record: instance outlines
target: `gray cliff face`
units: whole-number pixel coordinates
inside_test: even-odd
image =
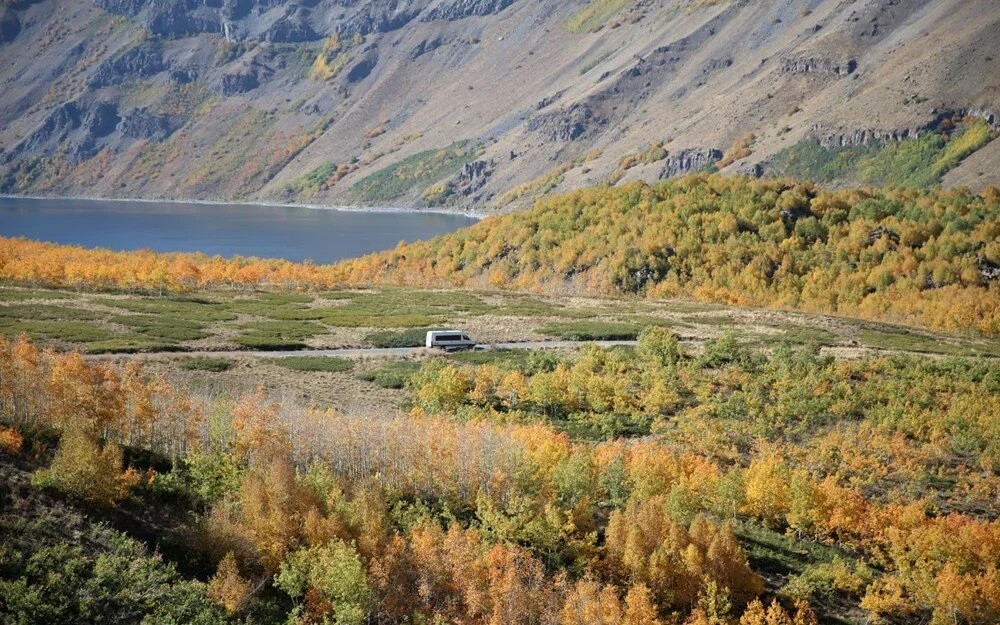
[[[668,154],[664,160],[658,178],[663,179],[675,177],[713,166],[724,155],[719,149],[706,149],[692,148],[678,151],[674,154]]]
[[[449,0],[432,7],[423,14],[422,21],[446,20],[455,20],[473,16],[484,16],[498,13],[512,4],[516,0]]]
[[[653,181],[717,167],[726,151],[742,156],[724,163],[724,174],[767,175],[781,150],[809,141],[832,147],[886,144],[952,128],[969,118],[984,119],[991,132],[1000,134],[1000,102],[994,75],[1000,52],[1000,6],[989,0],[810,0],[808,12],[798,3],[714,2],[647,0],[630,4],[580,33],[570,27],[590,1],[450,0],[10,0],[0,4],[0,192],[207,199],[287,200],[323,204],[375,203],[405,207],[452,206],[488,211],[525,207],[545,193],[607,182]],[[1000,184],[1000,142],[993,140],[957,167],[951,185]]]
[[[319,40],[334,33],[350,36],[394,31],[417,19],[424,22],[457,20],[467,17],[493,15],[512,5],[517,0],[446,0],[438,2],[429,1],[367,0],[231,0],[203,2],[196,0],[93,0],[94,5],[110,13],[121,15],[137,20],[153,34],[167,38],[175,38],[205,33],[221,34],[233,40],[297,43]]]
[[[824,74],[842,77],[852,74],[857,68],[857,61],[852,59],[839,61],[834,59],[822,58],[800,58],[796,59],[784,59],[781,72],[796,74]]]

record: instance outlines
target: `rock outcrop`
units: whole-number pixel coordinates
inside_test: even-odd
[[[498,13],[513,4],[515,0],[449,0],[430,9],[421,17],[421,21],[427,22],[437,20],[455,20],[473,16],[484,16]]]
[[[309,13],[302,8],[291,10],[265,30],[263,34],[264,40],[277,43],[294,43],[317,40],[321,37],[308,22]]]
[[[439,36],[430,39],[426,39],[422,41],[412,49],[408,55],[409,60],[414,60],[437,49],[450,42],[450,39],[445,39],[447,38]]]
[[[857,68],[857,61],[853,59],[840,61],[822,58],[789,58],[782,60],[781,73],[802,74],[812,74],[831,75],[841,77],[847,76],[855,72]]]
[[[378,54],[373,49],[365,54],[351,67],[346,76],[347,83],[356,83],[361,81],[368,77],[378,63]]]
[[[919,127],[898,129],[856,129],[850,130],[829,128],[822,125],[815,125],[808,134],[819,141],[820,145],[827,148],[861,146],[890,143],[917,137],[921,132]]]
[[[664,179],[679,176],[711,166],[723,156],[722,151],[710,148],[706,149],[690,148],[673,153],[669,153],[663,161],[663,165],[657,178]]]
[[[145,78],[169,69],[159,53],[152,45],[142,44],[129,49],[115,57],[99,65],[89,79],[89,86],[94,89],[120,84],[128,80]]]
[[[76,102],[71,101],[63,104],[53,110],[35,130],[5,155],[5,161],[18,156],[23,153],[35,153],[52,151],[48,148],[63,142],[68,138],[70,133],[81,126],[83,113]]]
[[[173,129],[170,118],[164,115],[157,115],[144,108],[135,108],[130,111],[121,119],[118,129],[124,137],[132,139],[144,139],[156,141],[162,141],[172,133]]]
[[[374,33],[387,32],[399,29],[414,19],[419,15],[421,8],[404,3],[400,3],[395,0],[370,0],[359,4],[360,10],[352,15],[346,16],[345,20],[336,26],[335,30],[343,36],[351,37],[355,35],[366,36]]]
[[[464,196],[470,196],[484,186],[492,175],[496,166],[495,162],[480,159],[464,165],[462,171],[457,175],[454,187],[458,193]]]
[[[101,138],[113,133],[120,120],[117,107],[115,104],[108,102],[99,102],[92,106],[88,111],[83,121],[83,127],[89,136],[95,138]]]
[[[93,0],[95,6],[109,12],[137,20],[152,33],[165,38],[174,38],[203,33],[219,33],[228,39],[265,41],[277,43],[295,43],[319,40],[335,32],[345,37],[394,31],[416,19],[427,22],[496,14],[513,4],[516,0],[445,0],[425,2],[401,2],[394,0]]]
[[[1000,280],[1000,264],[991,261],[983,256],[977,258],[977,268],[981,278],[983,281],[988,282]]]
[[[563,109],[539,115],[529,120],[527,127],[528,131],[537,132],[552,141],[566,142],[579,140],[592,131],[607,124],[607,119],[596,113],[593,108],[584,103],[571,105],[568,109]]]
[[[221,95],[228,97],[244,94],[259,87],[260,83],[257,73],[251,70],[243,70],[235,72],[223,74],[219,82],[218,90]]]

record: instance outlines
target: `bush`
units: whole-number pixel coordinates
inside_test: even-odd
[[[625,323],[597,321],[577,321],[575,322],[555,322],[547,324],[536,330],[541,334],[574,341],[622,340],[635,340],[639,333],[640,329],[637,325]]]
[[[194,340],[204,338],[208,335],[203,331],[203,325],[195,321],[159,315],[134,314],[136,315],[120,315],[111,317],[110,321],[131,327],[140,334],[164,341],[173,342],[178,342]]]
[[[309,321],[266,321],[246,324],[247,333],[234,339],[235,343],[250,349],[263,350],[298,350],[307,347],[303,340],[324,332],[323,326]]]
[[[425,345],[426,333],[430,331],[439,330],[444,328],[428,328],[416,328],[400,331],[380,331],[368,334],[365,338],[365,341],[377,348],[397,348],[420,347]]]
[[[227,371],[233,367],[235,363],[231,360],[226,358],[187,358],[180,361],[181,368],[191,371],[200,371],[213,372],[217,373]]]
[[[296,599],[305,597],[304,611],[310,614],[323,616],[322,621],[336,623],[340,625],[360,625],[364,622],[373,600],[362,563],[356,549],[351,545],[335,539],[325,546],[302,549],[289,555],[282,564],[279,572],[275,577],[275,586]]]
[[[752,355],[748,347],[737,340],[733,332],[727,331],[721,336],[705,343],[704,351],[697,361],[702,368],[717,368],[731,364],[749,365],[753,360]]]
[[[74,424],[63,432],[59,447],[50,467],[36,472],[32,480],[36,485],[57,490],[73,498],[99,505],[110,506],[121,500],[138,481],[138,474],[132,469],[122,471],[123,451],[117,444],[109,443],[102,447],[91,434]]]
[[[0,451],[12,455],[16,455],[21,451],[23,444],[23,438],[16,430],[6,427],[0,426]]]
[[[643,329],[639,334],[636,350],[641,359],[654,363],[661,367],[674,366],[683,356],[677,337],[669,330],[663,327],[651,326]]]
[[[0,522],[0,535],[4,536],[3,575],[0,579],[0,622],[24,625],[48,625],[56,623],[103,623],[109,625],[134,625],[140,623],[219,625],[228,622],[224,614],[208,601],[203,583],[183,579],[172,565],[163,562],[159,556],[149,556],[140,543],[110,529],[99,526],[88,527],[78,539],[81,544],[71,544],[65,540],[52,538],[65,532],[66,528],[51,521],[42,520],[30,525]]]
[[[273,360],[276,365],[297,371],[312,372],[343,372],[348,371],[354,367],[353,362],[347,359],[338,357],[312,356],[293,356]]]

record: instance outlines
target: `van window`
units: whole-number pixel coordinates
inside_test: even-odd
[[[461,335],[451,334],[443,334],[437,336],[435,340],[444,341],[457,341],[462,340]]]

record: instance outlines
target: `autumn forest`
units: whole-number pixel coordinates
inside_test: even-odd
[[[824,190],[807,183],[697,174],[674,180],[589,189],[540,199],[530,211],[492,217],[455,233],[330,266],[263,259],[78,248],[18,239],[0,239],[0,475],[0,620],[6,623],[191,623],[581,625],[812,625],[822,623],[915,623],[985,625],[1000,622],[1000,374],[994,352],[966,350],[959,341],[994,341],[1000,329],[1000,191]],[[622,338],[611,331],[633,328],[620,344],[585,342],[549,349],[299,358],[287,372],[234,349],[184,357],[210,331],[318,324],[404,334],[477,315],[527,334],[531,324],[592,332],[566,338]],[[30,310],[41,320],[173,325],[172,354],[88,354],[83,335],[32,333]],[[765,327],[763,340],[723,316],[738,307],[744,320],[784,314],[812,327]],[[376,416],[352,405],[320,400],[322,386],[392,403]],[[874,327],[897,341],[876,346],[851,343]],[[671,302],[702,325],[660,314],[660,302]],[[920,349],[908,331],[951,347],[941,351]],[[167,352],[147,344],[118,352]],[[111,322],[109,305],[124,307]]]

